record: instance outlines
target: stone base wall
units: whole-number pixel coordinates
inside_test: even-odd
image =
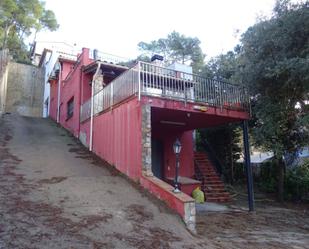
[[[151,109],[150,105],[143,105],[142,108],[142,163],[143,167],[142,170],[144,175],[149,176],[153,176],[151,165]]]
[[[188,230],[193,233],[196,233],[196,213],[195,200],[191,197],[184,193],[173,193],[173,187],[165,182],[153,176],[152,177],[146,176],[142,176],[140,182],[142,186],[159,199],[166,203],[170,208],[174,210],[180,215],[184,222]]]
[[[196,232],[195,225],[196,227],[196,214],[195,201],[189,196],[183,193],[175,194],[173,191],[174,188],[170,185],[154,176],[152,171],[151,146],[151,106],[146,104],[141,106],[142,110],[142,177],[140,181],[142,186],[149,190],[152,194],[166,203],[169,207],[173,209],[179,214],[180,214],[186,226],[192,233]]]

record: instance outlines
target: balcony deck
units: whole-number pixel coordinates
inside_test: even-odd
[[[249,96],[245,87],[231,84],[216,80],[204,78],[200,76],[177,71],[143,62],[138,62],[137,65],[126,71],[109,84],[99,91],[94,93],[93,102],[94,109],[92,114],[97,114],[107,110],[136,95],[140,101],[143,96],[169,101],[179,102],[189,106],[193,111],[195,106],[200,109],[197,111],[203,111],[203,106],[207,107],[216,112],[219,110],[223,113],[227,111],[234,111],[244,113],[239,117],[243,116],[248,118],[250,110]],[[81,106],[81,121],[88,119],[91,113],[91,99],[90,99]]]

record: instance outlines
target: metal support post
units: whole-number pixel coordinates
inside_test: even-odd
[[[246,120],[244,121],[243,122],[243,134],[244,154],[244,160],[246,168],[247,186],[248,197],[248,201],[249,211],[253,211],[255,210],[254,203],[253,181],[252,171],[250,159],[249,143],[248,130],[248,121]]]

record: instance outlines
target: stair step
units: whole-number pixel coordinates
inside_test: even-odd
[[[200,171],[203,172],[208,173],[206,172],[217,174],[217,172],[212,168],[207,168],[199,167]]]
[[[194,159],[197,167],[195,177],[202,182],[201,190],[205,193],[206,201],[215,202],[227,202],[231,200],[230,194],[225,190],[225,187],[223,182],[220,177],[217,173],[212,163],[208,158],[207,154],[203,152],[198,152],[194,154]]]
[[[213,189],[217,188],[218,189],[220,188],[223,189],[221,188],[225,189],[225,186],[222,184],[208,184],[210,183],[206,184],[208,183],[204,184],[205,187],[210,188],[215,188]]]
[[[206,192],[204,191],[205,196],[208,197],[206,196],[211,197],[230,197],[229,193],[225,192]]]
[[[201,171],[212,172],[216,173],[216,171],[212,168],[208,167],[210,168],[204,167],[199,166],[199,170]]]
[[[205,174],[202,172],[201,172],[203,176],[210,179],[214,179],[221,180],[221,178],[214,174]]]
[[[213,187],[225,187],[223,183],[221,182],[216,182],[208,181],[204,179],[203,183],[207,186],[215,188]]]
[[[206,192],[205,195],[207,199],[207,197],[218,198],[228,198],[230,197],[229,193],[225,192],[215,193],[210,193]]]
[[[204,170],[205,173],[210,172],[211,173],[215,173],[216,175],[216,171],[212,168],[208,168],[200,167],[199,168],[202,173]]]
[[[207,184],[211,184],[215,185],[218,184],[218,185],[222,184],[224,187],[224,183],[223,185],[222,181],[218,180],[218,181],[213,180],[211,181],[208,180],[207,182],[207,179],[204,178],[204,182],[207,186]]]
[[[213,202],[220,203],[229,202],[230,200],[230,198],[214,198],[210,197],[212,198],[206,198],[206,202]]]
[[[206,198],[207,196],[210,197],[229,197],[229,193],[225,192],[206,192],[205,194]]]
[[[207,185],[206,187],[205,185],[203,189],[208,190],[219,190],[226,191],[224,186],[215,186],[217,185],[213,186]]]
[[[205,182],[206,183],[214,183],[212,184],[218,183],[218,184],[222,183],[222,180],[218,178],[205,177],[204,175],[203,179]]]
[[[205,191],[209,191],[210,193],[210,191],[219,192],[226,192],[225,188],[223,187],[214,187],[207,186],[203,187],[204,192]]]
[[[213,174],[201,172],[203,175],[203,176],[211,178],[215,178],[220,179],[220,178],[217,174]]]
[[[204,184],[201,188],[205,189],[206,190],[222,190],[226,191],[225,188],[225,187],[226,186],[222,185],[217,186],[219,185],[214,185]]]

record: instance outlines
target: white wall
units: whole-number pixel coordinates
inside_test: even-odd
[[[50,75],[58,59],[59,55],[60,54],[54,51],[52,52],[48,52],[45,59],[44,64],[43,66],[45,71],[44,82],[44,88],[43,107],[43,117],[45,118],[49,116],[50,96],[50,85],[48,81]]]

